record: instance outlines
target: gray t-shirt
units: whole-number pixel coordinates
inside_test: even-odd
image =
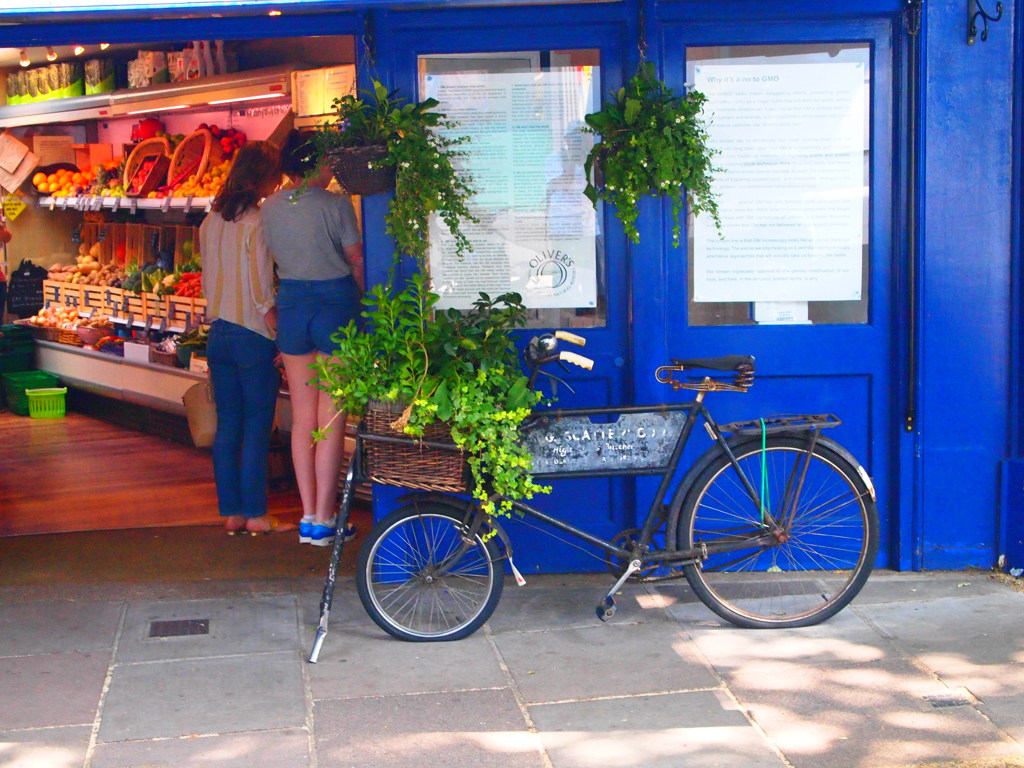
[[[354,210],[350,198],[328,192],[320,187],[311,187],[300,193],[292,204],[293,190],[279,191],[265,200],[261,208],[264,235],[281,279],[296,280],[327,280],[347,277],[352,271],[342,254],[344,248],[360,242],[361,238]]]

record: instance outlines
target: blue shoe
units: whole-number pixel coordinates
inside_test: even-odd
[[[299,523],[299,543],[312,543],[312,535],[314,519],[310,519],[302,518]]]
[[[309,543],[315,546],[329,546],[333,544],[337,533],[336,517],[328,523],[315,522],[311,523],[310,539]]]
[[[357,529],[352,523],[348,523],[344,530],[343,537],[343,541],[347,542],[351,541],[356,538],[357,533]]]

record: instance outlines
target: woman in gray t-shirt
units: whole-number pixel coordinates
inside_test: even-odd
[[[282,168],[292,183],[266,200],[262,206],[263,231],[280,279],[277,300],[278,319],[277,342],[285,367],[292,405],[291,453],[303,508],[299,541],[325,547],[333,543],[337,530],[336,516],[338,480],[344,458],[345,416],[339,416],[330,395],[320,390],[312,365],[320,358],[332,356],[335,347],[330,335],[359,316],[359,295],[363,285],[361,236],[350,198],[326,191],[332,177],[328,166],[317,167],[303,139],[294,131],[282,151]],[[313,443],[311,433],[332,425],[325,438]],[[296,191],[303,177],[309,177],[307,189]],[[356,534],[351,525],[342,534],[348,539]]]

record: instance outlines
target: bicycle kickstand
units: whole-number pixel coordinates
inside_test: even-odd
[[[625,571],[619,579],[596,607],[596,614],[600,621],[606,621],[615,615],[617,609],[614,595],[630,576],[641,569],[641,561],[638,559],[633,559],[629,564]]]
[[[313,664],[317,663],[322,646],[328,632],[329,617],[332,604],[338,569],[344,544],[344,532],[348,522],[353,493],[354,479],[354,469],[350,466],[348,471],[337,518],[337,531],[320,604],[320,618],[313,645],[307,661]]]

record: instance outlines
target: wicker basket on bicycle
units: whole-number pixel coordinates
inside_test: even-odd
[[[401,404],[373,401],[368,406],[363,419],[363,473],[374,482],[416,489],[451,492],[465,492],[467,488],[467,467],[463,453],[452,443],[449,426],[439,421],[427,426],[421,439],[410,438],[395,423],[405,408]],[[424,443],[442,444],[446,447],[433,447]]]

